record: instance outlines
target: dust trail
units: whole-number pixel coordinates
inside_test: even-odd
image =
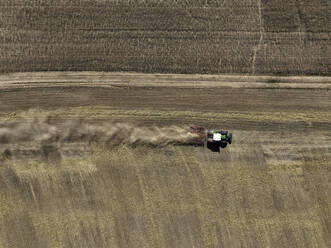
[[[155,126],[150,127],[146,127],[128,123],[108,122],[104,122],[97,125],[88,124],[84,120],[66,121],[62,123],[53,124],[51,116],[42,116],[44,117],[26,118],[18,122],[13,122],[0,125],[0,143],[11,144],[26,142],[36,142],[37,144],[46,145],[78,142],[99,143],[105,143],[111,145],[126,144],[130,145],[147,144],[158,146],[173,144],[186,144],[197,138],[197,134],[190,130],[190,127],[180,126],[159,127]]]

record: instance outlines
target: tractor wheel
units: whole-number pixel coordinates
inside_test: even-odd
[[[228,143],[231,144],[232,142],[232,133],[230,133],[228,137]]]
[[[223,148],[225,148],[227,145],[227,143],[220,143],[220,147]]]

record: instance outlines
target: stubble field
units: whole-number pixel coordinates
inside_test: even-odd
[[[43,0],[0,0],[0,247],[273,247],[331,247],[331,90],[330,65],[330,31],[329,19],[330,5],[327,0],[292,0],[286,1],[246,0],[188,0],[184,1],[124,0]],[[193,125],[200,125],[207,128],[226,129],[233,133],[234,143],[218,153],[188,143],[194,136],[188,128]],[[197,74],[159,74],[125,73],[131,71],[155,73],[201,73]],[[314,75],[285,77],[280,75]],[[122,71],[122,73],[108,73],[104,71]]]
[[[2,75],[0,85],[0,149],[2,156],[0,163],[0,241],[1,247],[329,247],[331,230],[331,185],[330,170],[331,154],[330,77],[262,77],[199,75],[148,75],[133,73],[66,73],[21,73]],[[230,130],[234,136],[233,144],[216,154],[205,148],[180,144],[187,136],[185,129],[191,125],[199,125]]]

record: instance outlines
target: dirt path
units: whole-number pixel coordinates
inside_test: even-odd
[[[218,112],[231,111],[293,111],[297,112],[308,111],[328,111],[331,107],[331,77],[284,77],[262,76],[200,75],[150,74],[128,73],[66,72],[47,72],[45,73],[23,73],[5,74],[0,76],[0,111],[14,111],[35,108],[48,108],[90,106],[100,105],[132,109],[151,108],[161,110],[180,110]]]
[[[287,77],[271,76],[254,76],[232,75],[196,75],[174,74],[153,74],[131,73],[95,72],[35,72],[33,73],[17,73],[0,75],[0,89],[16,88],[49,87],[77,87],[81,86],[94,87],[169,87],[192,88],[221,88],[225,87],[230,88],[280,88],[311,89],[331,89],[331,77],[327,77],[291,76]]]
[[[201,125],[211,128],[222,128],[239,131],[256,132],[263,139],[269,140],[267,132],[274,132],[275,136],[283,134],[284,139],[288,139],[290,143],[297,137],[302,137],[303,133],[323,139],[331,127],[331,116],[329,111],[331,107],[331,77],[285,77],[263,76],[223,75],[187,75],[165,74],[119,73],[80,72],[40,72],[38,73],[23,73],[5,74],[0,76],[0,122],[24,115],[25,120],[39,112],[43,115],[49,115],[61,121],[66,121],[72,119],[82,119],[86,122],[93,123],[98,125],[108,121],[132,122],[147,125],[169,126],[174,124],[188,125],[192,124]],[[298,148],[294,153],[308,145],[295,143]],[[39,109],[31,114],[25,114],[28,109]],[[294,138],[289,138],[290,133],[295,133]],[[322,147],[329,148],[328,143]]]
[[[61,121],[66,121],[72,119],[81,119],[88,123],[98,125],[110,121],[137,123],[141,125],[150,125],[167,126],[175,124],[186,125],[196,124],[212,128],[223,128],[235,131],[237,136],[236,141],[242,151],[243,137],[249,138],[252,132],[259,137],[258,144],[262,145],[264,153],[272,160],[279,160],[278,153],[283,154],[283,158],[290,159],[296,158],[310,147],[309,142],[310,138],[326,141],[315,145],[316,149],[322,149],[326,155],[330,153],[330,144],[329,139],[325,140],[331,125],[331,116],[329,112],[331,108],[331,77],[285,77],[263,76],[219,75],[185,75],[163,74],[121,73],[74,72],[41,72],[39,73],[19,73],[0,75],[0,121],[18,118],[23,115],[25,119],[39,114],[51,116]],[[281,138],[283,142],[275,144],[271,142],[274,136]],[[20,148],[15,143],[13,149],[21,150],[25,153],[26,145]],[[79,148],[70,147],[69,154]],[[39,109],[30,113],[26,114],[29,109]],[[284,151],[275,151],[283,146]],[[235,154],[236,145],[231,148]],[[305,136],[305,142],[300,141]]]
[[[4,74],[0,76],[0,114],[5,116],[32,109],[39,109],[50,111],[64,119],[69,119],[77,117],[90,119],[94,121],[112,119],[123,121],[132,120],[150,124],[189,123],[209,124],[214,126],[222,124],[226,128],[249,130],[287,130],[298,129],[302,131],[313,129],[328,130],[330,125],[331,93],[331,77],[293,77],[255,76],[225,75],[186,75],[164,74],[120,73],[77,72],[41,72],[39,73],[24,73]]]

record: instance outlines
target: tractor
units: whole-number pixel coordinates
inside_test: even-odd
[[[220,151],[218,150],[221,148],[225,148],[227,145],[232,143],[232,133],[230,133],[227,131],[221,131],[211,130],[207,130],[206,140],[205,142],[206,146],[212,150]]]
[[[221,130],[222,131],[214,130],[209,130],[203,127],[197,126],[193,126],[195,127],[191,127],[192,131],[198,134],[198,136],[194,142],[195,145],[200,145],[208,148],[213,151],[218,152],[220,151],[220,148],[225,148],[227,145],[232,143],[232,134],[227,131]]]

